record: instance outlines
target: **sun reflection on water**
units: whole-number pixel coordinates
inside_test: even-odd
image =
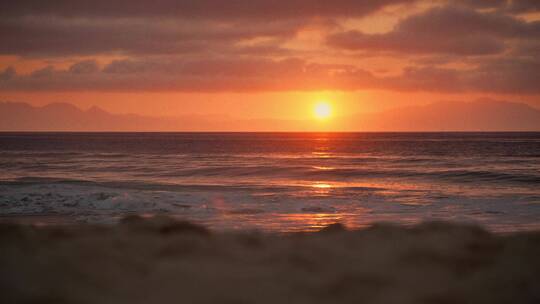
[[[343,222],[343,215],[339,213],[314,213],[310,214],[302,213],[297,213],[293,214],[287,214],[281,215],[281,220],[285,223],[289,222],[294,224],[289,226],[289,229],[293,230],[310,231],[316,231],[321,229],[329,225]]]
[[[328,170],[332,170],[336,169],[334,167],[324,166],[313,166],[312,168],[316,170],[326,171]]]
[[[312,152],[312,154],[313,155],[317,158],[328,158],[332,157],[332,154],[328,152],[320,151],[316,151]]]
[[[326,189],[332,188],[332,185],[324,183],[316,183],[312,185],[313,188]]]

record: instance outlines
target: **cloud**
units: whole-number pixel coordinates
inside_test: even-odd
[[[501,8],[507,6],[507,4],[508,0],[453,0],[448,3],[452,3],[466,7],[478,9],[486,9]]]
[[[387,5],[414,2],[414,0],[372,0],[368,1],[346,0],[323,1],[303,0],[274,1],[268,0],[230,0],[226,1],[220,0],[159,0],[150,2],[143,0],[120,0],[112,1],[108,0],[80,1],[61,0],[53,1],[29,0],[20,0],[16,1],[0,1],[0,16],[50,15],[54,16],[75,17],[146,17],[150,18],[159,17],[224,20],[225,19],[256,19],[273,20],[277,18],[330,17],[340,16],[344,17],[363,16],[378,10]]]
[[[324,1],[303,0],[277,1],[262,0],[242,1],[203,0],[155,1],[150,5],[143,0],[76,2],[64,0],[54,1],[0,1],[0,55],[14,55],[16,60],[0,62],[3,67],[15,66],[0,72],[0,91],[197,91],[212,92],[231,91],[344,90],[378,89],[385,90],[456,92],[486,92],[528,94],[539,94],[538,58],[540,42],[540,22],[517,17],[516,13],[535,11],[537,1],[471,0],[431,2],[422,12],[402,4],[418,2],[413,0],[378,0],[368,1],[346,0]],[[368,33],[360,30],[361,18],[377,12],[385,16],[404,13],[387,33]],[[15,69],[29,59],[40,68],[30,73],[17,74]],[[402,68],[401,72],[383,61],[388,58]],[[362,55],[383,62],[382,66],[375,66]],[[391,73],[380,76],[373,71],[391,69]],[[65,69],[66,64],[82,58],[90,59],[78,62]],[[400,5],[394,9],[380,11],[390,5]]]
[[[56,72],[53,66],[46,66],[46,67],[39,69],[33,71],[30,75],[31,78],[33,78],[40,79],[38,78],[46,79],[50,79],[54,77]]]
[[[365,34],[355,30],[333,35],[329,37],[328,42],[331,46],[348,50],[359,50],[375,52],[389,52],[413,54],[439,54],[462,55],[483,55],[498,54],[504,51],[505,47],[503,43],[499,40],[481,35],[469,35],[464,37],[450,38],[435,38],[432,36],[418,33],[414,34],[403,32],[396,32],[385,34]]]
[[[540,11],[540,2],[536,0],[514,0],[510,2],[510,3],[507,7],[508,10],[515,13],[521,13],[536,12]]]
[[[287,20],[253,24],[238,21],[226,22],[198,21],[188,22],[184,20],[152,20],[128,18],[124,19],[75,19],[52,17],[25,17],[23,18],[8,18],[0,20],[0,35],[2,39],[0,46],[0,54],[8,54],[30,56],[87,55],[105,53],[142,54],[162,54],[207,53],[236,50],[247,51],[235,45],[239,42],[257,38],[274,38],[278,44],[280,39],[286,39],[294,36],[297,31],[307,24],[308,20]]]
[[[297,58],[290,58],[275,60],[257,58],[247,59],[197,59],[162,58],[143,60],[115,60],[98,71],[94,62],[90,61],[79,62],[64,70],[56,70],[49,66],[27,75],[17,75],[13,69],[6,69],[1,75],[10,75],[0,77],[0,91],[79,91],[83,90],[104,91],[173,91],[196,92],[222,92],[227,91],[246,92],[304,90],[349,90],[376,89],[402,91],[431,91],[451,93],[470,92],[533,94],[540,94],[540,88],[537,84],[540,79],[540,62],[533,59],[498,59],[486,60],[476,67],[465,69],[458,69],[427,66],[408,66],[400,75],[379,77],[366,70],[350,65],[321,64],[310,62]]]
[[[328,37],[328,44],[334,47],[349,50],[358,50],[376,52],[388,52],[414,54],[484,55],[501,54],[506,48],[507,40],[516,39],[535,39],[540,40],[540,22],[527,22],[510,16],[497,13],[481,13],[474,10],[461,7],[446,6],[434,8],[416,15],[411,16],[398,23],[391,32],[380,34],[368,34],[353,30],[334,34]]]
[[[274,39],[272,45],[266,45],[265,52],[280,51],[279,44],[285,40],[293,38],[300,29],[315,23],[331,26],[333,18],[346,17],[361,17],[377,11],[388,5],[415,2],[411,0],[379,0],[365,1],[347,0],[325,1],[299,0],[282,1],[256,0],[247,1],[241,0],[182,0],[178,1],[166,0],[149,2],[141,0],[125,1],[121,0],[113,1],[96,0],[91,2],[62,0],[56,1],[21,0],[21,1],[0,1],[0,35],[2,39],[0,46],[0,54],[39,57],[77,55],[88,55],[116,53],[132,55],[148,54],[152,55],[157,54],[227,53],[256,51],[249,48],[239,46],[240,43],[257,39]]]
[[[79,74],[94,73],[99,71],[99,67],[96,61],[94,60],[84,60],[86,61],[81,61],[74,64],[70,66],[68,71],[73,74]]]
[[[402,91],[426,91],[449,92],[460,92],[465,91],[467,86],[463,80],[463,72],[453,69],[433,67],[413,67],[406,67],[400,75],[383,78],[385,79],[380,81],[384,83],[386,88]],[[466,71],[470,73],[474,71]]]
[[[520,41],[515,47],[512,54],[511,55],[515,57],[539,58],[540,58],[540,40],[526,40],[524,41]]]
[[[318,90],[328,88],[346,88],[358,86],[360,82],[366,83],[374,80],[373,76],[369,72],[346,65],[336,65],[311,63],[298,58],[289,58],[278,60],[258,58],[228,59],[181,59],[177,58],[167,59],[160,58],[141,60],[114,60],[98,71],[81,73],[79,67],[94,65],[87,62],[79,62],[64,70],[55,70],[51,67],[40,69],[26,75],[17,75],[0,81],[0,91],[77,91],[84,90],[107,91],[154,91],[158,90],[215,92],[220,91],[275,91],[298,90]],[[5,70],[2,75],[10,71]]]
[[[503,58],[497,59],[487,60],[475,68],[463,69],[444,68],[434,67],[408,67],[400,76],[389,77],[381,80],[387,89],[393,89],[409,91],[433,91],[451,93],[474,92],[494,93],[517,94],[540,94],[540,88],[538,84],[540,80],[540,61],[532,59],[509,59]]]
[[[476,9],[495,9],[507,13],[531,13],[540,11],[540,2],[536,0],[455,0],[450,3],[453,3]]]
[[[540,94],[540,63],[538,58],[532,59],[506,58],[488,61],[475,70],[474,73],[463,75],[470,89],[499,93],[505,93],[507,92],[521,94]]]
[[[5,82],[10,80],[14,78],[16,75],[16,71],[12,66],[8,67],[3,71],[0,74],[0,82],[3,81]]]

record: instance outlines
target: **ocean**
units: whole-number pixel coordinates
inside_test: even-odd
[[[390,222],[407,225],[425,221],[439,220],[480,224],[495,232],[509,232],[540,229],[540,132],[523,133],[0,133],[0,221],[29,222],[38,225],[80,223],[114,223],[128,215],[136,214],[144,216],[165,215],[198,223],[220,230],[250,229],[277,232],[312,231],[333,223],[340,222],[351,228],[361,228],[376,222]]]

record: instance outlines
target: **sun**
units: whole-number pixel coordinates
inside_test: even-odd
[[[331,117],[332,113],[332,107],[330,103],[323,101],[319,101],[321,102],[316,103],[313,109],[313,113],[315,117],[316,118],[320,120],[325,120]]]

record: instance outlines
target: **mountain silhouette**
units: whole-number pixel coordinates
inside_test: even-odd
[[[413,106],[397,108],[374,114],[359,115],[349,118],[348,128],[358,128],[362,130],[383,131],[501,131],[540,131],[540,111],[526,104],[502,101],[488,100],[479,100],[471,102],[439,102],[421,106]]]
[[[205,126],[209,123],[196,117],[181,117],[177,118],[169,117],[153,117],[131,114],[112,114],[96,106],[94,106],[87,110],[83,110],[69,103],[54,103],[46,105],[42,107],[35,107],[25,103],[8,102],[4,102],[0,104],[0,130],[5,131],[168,131],[181,130],[187,127],[197,128]]]
[[[53,103],[40,107],[18,102],[0,102],[0,131],[7,131],[289,131],[308,131],[313,129],[314,122],[305,120],[287,120],[265,119],[240,120],[227,117],[196,115],[173,117],[154,117],[131,114],[113,114],[95,106],[86,111],[68,103]],[[489,100],[480,100],[471,102],[438,102],[421,106],[408,106],[370,114],[358,114],[345,117],[337,117],[327,125],[337,128],[331,130],[354,131],[540,131],[540,110],[521,103]],[[246,125],[250,126],[250,130],[245,130]]]

